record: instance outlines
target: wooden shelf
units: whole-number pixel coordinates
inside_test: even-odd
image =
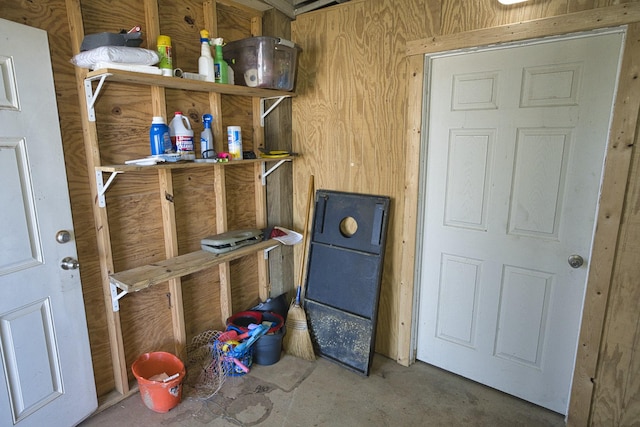
[[[271,158],[264,158],[236,160],[232,160],[228,162],[216,162],[218,163],[185,161],[177,162],[167,162],[154,165],[144,165],[146,166],[132,164],[130,165],[121,164],[115,165],[104,165],[95,167],[96,171],[109,172],[137,172],[162,169],[183,169],[207,167],[226,166],[234,166],[245,165],[250,163],[269,162],[293,159],[293,156],[285,156],[287,157]]]
[[[276,97],[291,97],[296,96],[294,92],[283,91],[271,89],[253,88],[244,86],[215,83],[183,78],[163,76],[112,69],[106,69],[93,70],[86,75],[87,80],[98,80],[104,76],[111,81],[169,88],[203,92],[213,92],[228,95],[234,95],[265,98]]]
[[[156,171],[168,171],[176,169],[190,169],[192,168],[238,166],[252,164],[259,167],[256,174],[259,174],[262,186],[266,185],[266,177],[286,161],[291,161],[294,156],[287,156],[276,158],[264,158],[237,160],[215,163],[186,161],[182,162],[169,162],[152,165],[137,165],[133,164],[127,165],[123,164],[113,165],[95,166],[95,173],[98,202],[98,206],[102,208],[106,207],[106,202],[105,193],[110,187],[114,180],[120,173],[129,172]],[[268,169],[266,167],[266,162],[278,162]],[[111,174],[105,183],[103,178],[103,173]]]
[[[217,265],[224,262],[228,262],[260,251],[281,245],[279,241],[272,239],[245,246],[223,254],[216,254],[203,250],[182,255],[166,260],[120,272],[110,275],[110,282],[127,293],[136,292],[160,283],[200,271]]]

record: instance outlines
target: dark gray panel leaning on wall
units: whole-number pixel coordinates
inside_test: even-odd
[[[315,197],[315,205],[309,254],[305,299],[305,307],[315,351],[320,355],[359,373],[368,375],[374,351],[376,324],[390,201],[388,197],[321,190],[317,190]]]

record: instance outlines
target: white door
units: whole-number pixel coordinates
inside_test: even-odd
[[[0,220],[2,235],[0,242],[0,385],[0,426],[70,426],[76,424],[95,410],[97,403],[79,271],[74,264],[76,253],[52,72],[46,32],[0,19],[0,183]],[[60,267],[66,257],[68,270]]]
[[[421,254],[417,358],[560,413],[566,414],[574,364],[606,145],[624,32],[618,31],[515,46],[433,56],[428,60],[428,130],[423,232]]]

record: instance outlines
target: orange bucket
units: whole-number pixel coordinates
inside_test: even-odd
[[[182,381],[186,373],[183,362],[178,358],[172,354],[165,352],[152,352],[141,355],[132,365],[132,371],[137,380],[141,397],[146,406],[153,411],[161,413],[165,413],[176,406],[181,401],[182,387]],[[167,377],[163,380],[159,378]],[[155,377],[159,379],[150,379]]]

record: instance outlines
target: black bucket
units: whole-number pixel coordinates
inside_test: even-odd
[[[271,312],[263,312],[263,321],[269,321],[274,322],[274,326],[269,330],[274,332],[261,336],[254,345],[255,349],[254,348],[253,362],[260,365],[271,365],[276,363],[280,360],[282,348],[282,343],[285,330],[282,317]]]
[[[274,298],[270,298],[265,301],[260,303],[249,310],[264,312],[273,312],[278,314],[282,316],[286,320],[289,308],[289,305],[286,298],[286,294],[282,294]]]

